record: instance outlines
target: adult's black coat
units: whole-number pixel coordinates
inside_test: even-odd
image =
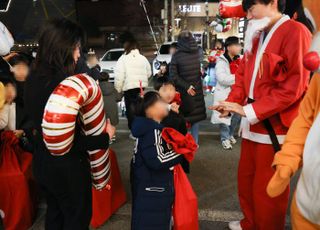
[[[193,124],[202,120],[206,119],[206,110],[203,91],[202,83],[200,75],[200,67],[199,48],[194,38],[190,37],[188,38],[182,38],[178,40],[178,50],[173,56],[170,65],[170,78],[174,80],[177,89],[181,94],[182,102],[181,111],[187,121]],[[196,95],[192,97],[193,96],[188,95],[187,91],[191,86],[195,87]]]

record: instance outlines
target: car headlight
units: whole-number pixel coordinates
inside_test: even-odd
[[[157,59],[154,63],[154,68],[158,70],[160,69],[160,66],[161,64]]]

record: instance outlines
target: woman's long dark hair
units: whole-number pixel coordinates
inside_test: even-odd
[[[76,46],[81,44],[84,40],[84,32],[82,28],[77,24],[66,19],[55,19],[49,21],[44,27],[40,35],[39,42],[39,48],[38,50],[34,68],[37,69],[49,68],[53,69],[60,70],[67,76],[74,74],[75,64],[73,54]]]

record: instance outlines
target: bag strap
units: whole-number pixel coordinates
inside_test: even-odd
[[[268,133],[268,134],[270,137],[275,154],[276,153],[281,150],[281,147],[278,140],[277,136],[273,127],[269,119],[265,119],[263,122],[264,125]]]
[[[269,119],[266,119],[262,121],[267,131],[272,143],[272,145],[274,149],[274,153],[276,153],[281,150],[281,147],[278,139],[274,129]],[[254,102],[254,100],[249,98],[248,101],[249,104]]]

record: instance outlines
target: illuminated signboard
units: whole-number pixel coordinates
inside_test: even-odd
[[[205,17],[206,15],[206,4],[204,3],[195,3],[191,4],[179,4],[177,5],[177,9],[180,13],[185,14],[186,14],[190,17]],[[215,16],[218,12],[218,3],[208,3],[209,16]]]
[[[201,13],[201,5],[179,5],[179,11],[183,13]]]

